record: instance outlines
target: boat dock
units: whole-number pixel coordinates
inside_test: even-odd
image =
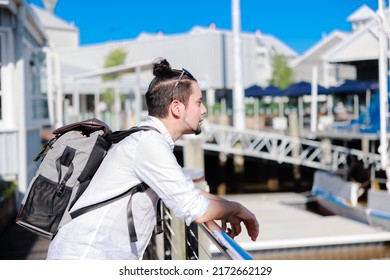
[[[266,194],[249,194],[225,195],[227,199],[239,202],[256,214],[260,224],[260,234],[256,242],[252,242],[245,232],[234,239],[256,259],[377,259],[390,258],[390,233],[350,219],[339,216],[325,216],[306,210],[307,196],[295,193],[268,193]],[[216,249],[212,247],[211,251],[213,255],[218,253]]]

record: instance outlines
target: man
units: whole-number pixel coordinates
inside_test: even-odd
[[[141,131],[131,135],[112,147],[103,161],[87,189],[73,207],[73,211],[118,195],[141,182],[145,182],[150,187],[144,192],[137,192],[132,197],[131,207],[136,235],[136,239],[130,240],[127,220],[129,196],[87,213],[76,218],[61,228],[50,245],[47,258],[52,259],[141,259],[152,235],[156,220],[157,205],[159,197],[173,214],[184,219],[187,225],[193,222],[202,223],[212,220],[221,220],[223,227],[232,238],[241,232],[241,221],[246,226],[249,236],[255,241],[259,232],[259,226],[256,217],[247,209],[238,203],[225,200],[219,197],[195,188],[190,178],[186,178],[173,153],[174,142],[185,134],[199,134],[206,110],[202,102],[202,93],[196,80],[187,70],[172,70],[167,60],[159,60],[154,65],[153,73],[155,77],[151,82],[145,96],[149,113],[148,119],[137,126],[152,126],[158,130]]]

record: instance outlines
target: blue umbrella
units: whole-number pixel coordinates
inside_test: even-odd
[[[264,95],[269,96],[279,96],[279,94],[281,91],[282,90],[278,87],[273,85],[270,85],[266,87],[263,91],[264,91]]]
[[[279,96],[298,97],[299,96],[306,95],[310,95],[311,93],[311,83],[304,81],[302,81],[291,85],[287,88],[279,93]],[[325,88],[319,85],[318,84],[318,89],[317,93],[320,94],[327,94],[329,93],[328,89]]]
[[[253,85],[245,89],[244,93],[245,95],[245,97],[260,97],[264,96],[263,88],[257,85]]]
[[[352,80],[346,80],[342,85],[338,86],[332,87],[329,91],[336,94],[339,93],[364,93],[369,89],[377,89],[378,87],[378,83],[376,82],[367,82]]]

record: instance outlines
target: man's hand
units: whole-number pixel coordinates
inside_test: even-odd
[[[200,217],[195,220],[196,223],[205,223],[209,221],[220,220],[222,221],[222,228],[229,236],[233,238],[242,232],[241,222],[243,222],[247,230],[248,234],[254,242],[256,240],[259,233],[259,224],[254,214],[238,202],[230,201],[218,196],[209,193],[204,191],[200,192],[209,199],[210,203],[209,207],[206,213]],[[230,228],[227,227],[228,222],[230,224]]]
[[[240,234],[242,229],[240,224],[241,222],[241,220],[235,217],[230,217],[221,220],[221,227],[223,231],[227,233],[230,237],[234,239],[234,237]],[[230,227],[228,227],[228,222],[230,225]]]
[[[246,208],[241,205],[240,211],[237,215],[231,216],[221,220],[222,224],[221,226],[224,231],[232,238],[240,234],[242,229],[241,226],[242,221],[247,229],[247,231],[249,236],[251,237],[252,241],[256,241],[259,233],[259,224],[254,214]],[[230,228],[227,227],[228,222],[230,224]]]

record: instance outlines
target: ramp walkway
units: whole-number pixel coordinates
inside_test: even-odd
[[[341,146],[333,145],[327,142],[318,141],[265,131],[251,130],[237,130],[232,126],[208,123],[205,122],[202,135],[197,136],[204,150],[252,157],[276,161],[280,163],[288,163],[297,165],[301,165],[317,169],[332,171],[336,171],[345,166],[349,158],[352,157],[362,161],[366,166],[372,166],[379,170],[380,168],[380,155],[375,153],[369,153],[355,149],[351,149]],[[186,140],[180,140],[176,143],[183,146]]]

